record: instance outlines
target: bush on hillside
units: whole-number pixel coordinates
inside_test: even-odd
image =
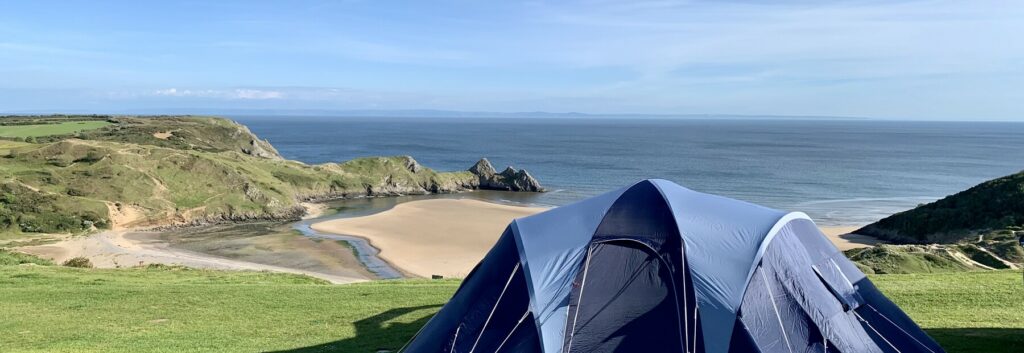
[[[91,268],[94,266],[89,259],[84,257],[75,257],[65,261],[62,265],[67,267],[86,268]]]

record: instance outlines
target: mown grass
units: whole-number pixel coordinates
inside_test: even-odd
[[[941,273],[885,275],[871,276],[872,281],[892,300],[906,312],[949,352],[1019,352],[1024,350],[1024,280],[1020,271],[1003,270]]]
[[[67,135],[79,132],[97,129],[111,125],[109,122],[101,121],[69,121],[60,123],[44,124],[22,125],[14,125],[0,126],[0,137],[18,138],[37,137],[56,135]]]
[[[114,270],[78,269],[49,266],[0,266],[0,345],[4,352],[368,352],[401,347],[456,290],[459,282],[418,280],[384,281],[352,285],[329,285],[307,277],[268,273],[191,270],[165,267]],[[982,272],[871,276],[874,282],[950,352],[1017,352],[1024,344],[1024,292],[1019,271]]]
[[[403,281],[334,286],[307,277],[265,273],[190,270],[171,268],[104,270],[30,266],[0,266],[0,345],[2,352],[256,352],[294,349],[329,344],[335,352],[374,352],[378,348],[397,348],[409,337],[451,296],[459,283],[452,281]]]

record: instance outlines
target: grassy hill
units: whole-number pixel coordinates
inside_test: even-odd
[[[1015,174],[984,182],[969,189],[928,204],[903,212],[898,213],[857,230],[856,233],[873,236],[895,243],[925,244],[932,243],[955,243],[985,235],[990,237],[1012,239],[1015,231],[1019,233],[1024,225],[1024,171]]]
[[[33,265],[0,266],[0,334],[0,346],[7,352],[347,352],[375,352],[382,349],[394,350],[404,344],[457,289],[458,281],[404,280],[333,286],[307,277],[282,274],[196,270],[158,266],[143,268],[106,270]],[[871,275],[873,281],[950,352],[1016,352],[1024,341],[1024,292],[1019,271],[992,271],[905,275]]]
[[[864,249],[849,250],[845,254],[867,273],[905,273],[1024,268],[1024,249],[1019,244],[1018,238],[1024,237],[1024,171],[985,182],[966,190],[926,205],[892,215],[860,229],[854,233],[873,236],[898,245],[888,245]]]
[[[0,132],[0,137],[13,138],[31,138],[44,136],[63,135],[71,135],[89,130],[98,129],[110,125],[110,122],[100,121],[75,121],[71,122],[58,122],[50,124],[39,124],[21,125],[5,126]]]
[[[310,165],[282,159],[270,144],[257,138],[243,126],[225,119],[202,117],[165,117],[147,118],[107,117],[81,117],[87,122],[103,121],[107,126],[69,134],[0,141],[0,240],[26,233],[74,233],[99,228],[152,226],[264,219],[297,219],[304,212],[301,201],[348,197],[455,192],[478,187],[478,177],[469,172],[440,173],[421,166],[409,156],[366,158],[340,163]],[[22,128],[34,121],[39,126],[66,123],[80,118],[3,118],[0,133],[12,127]]]
[[[1024,251],[1016,241],[982,241],[954,244],[908,245],[881,245],[865,248],[846,250],[845,255],[855,263],[865,273],[889,274],[896,273],[926,273],[960,271],[1011,269],[1024,268]]]
[[[276,150],[266,141],[260,139],[250,132],[245,126],[223,118],[190,116],[154,116],[144,117],[96,115],[76,116],[51,115],[53,116],[10,116],[0,118],[0,137],[15,135],[20,131],[32,131],[31,135],[22,136],[20,140],[41,143],[54,142],[70,138],[107,141],[211,152],[237,151],[251,155],[269,158],[280,158]]]

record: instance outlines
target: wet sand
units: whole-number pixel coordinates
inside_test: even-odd
[[[379,256],[393,266],[409,274],[420,277],[439,275],[447,277],[465,277],[493,245],[511,220],[546,210],[545,208],[512,206],[481,201],[463,199],[459,200],[425,200],[402,203],[389,210],[368,216],[338,219],[315,223],[311,227],[320,232],[356,236],[365,238],[380,251]],[[866,236],[847,234],[859,227],[821,227],[822,231],[841,250],[870,246],[878,242],[874,239]]]
[[[269,271],[309,275],[336,283],[349,283],[365,281],[371,278],[357,262],[342,265],[344,271],[333,271],[310,267],[294,262],[282,261],[276,264],[259,263],[243,257],[236,259],[180,248],[161,238],[161,233],[152,232],[106,231],[83,237],[75,237],[53,244],[21,247],[17,250],[53,260],[58,263],[74,257],[88,257],[95,267],[104,268],[132,267],[155,263],[177,265],[195,268],[227,270]],[[303,249],[295,248],[300,254],[299,258],[309,258],[308,251],[323,251],[319,245],[311,245]],[[296,244],[315,241],[295,234]],[[242,249],[248,246],[259,248],[262,246],[250,244],[236,249]],[[337,253],[352,252],[348,249],[338,249]],[[273,250],[264,244],[261,249]],[[275,257],[279,259],[288,257]]]

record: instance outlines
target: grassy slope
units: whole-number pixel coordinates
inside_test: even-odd
[[[166,269],[95,270],[37,266],[0,266],[0,313],[0,346],[11,352],[245,352],[281,350],[299,352],[373,352],[380,348],[395,349],[404,343],[447,300],[459,284],[454,281],[391,281],[339,286],[325,285],[304,277],[274,274]],[[871,276],[878,286],[951,352],[1015,352],[1024,342],[1024,296],[1020,272],[996,271],[988,272]]]
[[[468,188],[477,178],[468,172],[441,173],[422,167],[412,168],[410,157],[385,157],[360,159],[339,164],[333,163],[312,166],[277,158],[272,146],[255,138],[245,127],[224,119],[208,118],[116,118],[118,124],[72,138],[65,136],[36,139],[36,144],[0,140],[0,238],[9,238],[27,232],[71,233],[88,230],[91,224],[104,229],[111,223],[107,216],[107,205],[120,204],[129,208],[136,216],[131,226],[230,220],[298,218],[302,211],[297,202],[308,199],[403,193],[450,192]],[[154,133],[169,131],[174,135],[166,139],[154,137]],[[263,156],[272,151],[269,159],[253,155],[254,142]]]
[[[18,138],[73,134],[78,132],[97,129],[111,125],[110,123],[102,121],[76,121],[74,122],[66,122],[51,124],[25,125],[20,125],[0,126],[0,137],[9,137]]]
[[[892,215],[860,229],[856,233],[874,236],[895,244],[907,244],[846,251],[846,255],[859,264],[865,272],[896,273],[934,272],[1008,268],[1007,261],[1019,267],[1024,266],[1024,249],[1019,245],[1018,238],[1024,236],[1024,171],[1015,174],[987,181],[969,189],[928,204],[903,212]]]
[[[233,151],[251,153],[254,145],[265,151],[267,157],[280,157],[268,142],[259,139],[244,126],[223,118],[195,116],[160,116],[142,117],[90,115],[88,116],[16,116],[0,117],[0,130],[21,128],[48,129],[50,133],[34,135],[35,141],[41,143],[55,142],[69,138],[108,141],[165,147],[176,149],[216,152]],[[78,123],[99,125],[103,128],[80,131],[62,131],[45,127],[66,124],[80,124]],[[154,135],[160,133],[169,133],[164,139]]]
[[[860,229],[856,233],[874,236],[897,243],[954,243],[992,232],[994,236],[1006,235],[1007,229],[1020,229],[1024,224],[1024,171],[1018,173],[984,182],[969,189],[928,204],[890,216]]]

